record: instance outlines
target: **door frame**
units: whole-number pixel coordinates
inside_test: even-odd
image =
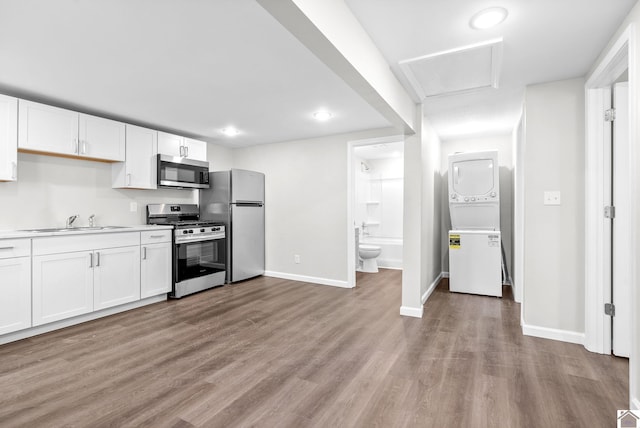
[[[356,285],[356,263],[355,259],[356,255],[355,245],[354,222],[355,192],[354,193],[355,174],[355,170],[353,166],[353,151],[354,147],[402,141],[405,142],[405,136],[401,134],[367,139],[349,141],[347,145],[347,232],[347,255],[348,259],[347,268],[347,288],[354,288]]]
[[[636,33],[634,24],[630,24],[605,54],[585,84],[586,126],[585,189],[585,336],[584,347],[590,351],[605,354],[611,353],[611,317],[604,315],[604,304],[610,301],[611,290],[604,285],[607,273],[605,247],[606,229],[610,224],[604,218],[605,194],[605,163],[609,156],[605,151],[605,137],[602,107],[608,92],[607,88],[628,68],[629,78],[629,148],[628,155],[631,160],[629,169],[630,195],[637,195],[636,141],[636,84]],[[636,264],[639,249],[635,238],[627,258],[631,264],[632,300],[632,310],[631,343],[632,355],[630,362],[630,392],[635,390],[634,380],[636,370],[633,353],[637,339],[636,322],[637,282],[638,274]],[[630,232],[632,237],[636,237],[637,198],[633,196],[630,200]]]

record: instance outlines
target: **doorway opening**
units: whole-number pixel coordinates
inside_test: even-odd
[[[400,136],[349,142],[348,165],[348,175],[349,179],[348,202],[349,211],[348,228],[349,285],[355,288],[357,279],[356,272],[373,273],[379,268],[402,269],[403,228],[404,147],[404,137]]]

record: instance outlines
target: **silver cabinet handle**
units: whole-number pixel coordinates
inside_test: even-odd
[[[185,157],[188,157],[189,155],[189,147],[187,146],[185,146]]]
[[[126,174],[126,185],[129,186],[131,185],[131,174]]]
[[[141,259],[146,260],[147,254],[147,250],[146,252],[147,248],[145,247],[142,248],[143,252],[143,258]]]
[[[100,266],[100,252],[96,252],[97,260],[95,266],[98,267]]]
[[[87,152],[87,142],[88,141],[84,140],[82,142],[82,154],[86,154]]]
[[[77,154],[79,154],[79,142],[77,138],[74,138],[73,141],[73,152]]]
[[[91,253],[89,253],[89,261],[90,259],[89,267],[92,268],[93,268],[93,254]]]
[[[179,155],[180,157],[184,157],[184,146],[180,145],[182,146],[179,146]]]
[[[149,238],[152,239],[159,239],[164,237],[164,235],[150,235]]]
[[[7,246],[3,247],[0,247],[0,250],[10,250],[16,248],[13,246]]]
[[[17,162],[13,161],[15,162],[12,162],[12,179],[16,180],[17,178]]]

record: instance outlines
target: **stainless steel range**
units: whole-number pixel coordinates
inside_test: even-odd
[[[180,298],[186,295],[225,284],[226,242],[225,225],[218,223],[199,220],[199,209],[197,204],[148,204],[147,209],[147,224],[174,225],[173,244],[173,288],[169,296],[175,298]]]

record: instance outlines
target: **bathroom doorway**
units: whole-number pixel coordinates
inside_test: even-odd
[[[349,282],[352,287],[356,287],[357,277],[356,272],[372,273],[376,268],[389,269],[402,269],[403,229],[404,148],[403,135],[372,140],[350,142],[348,158],[349,196],[348,234]]]

